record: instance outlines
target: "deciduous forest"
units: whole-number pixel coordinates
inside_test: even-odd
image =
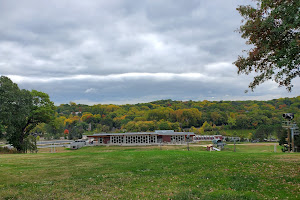
[[[90,106],[71,102],[68,104],[62,104],[56,107],[55,119],[51,123],[38,125],[33,131],[41,134],[49,138],[57,138],[63,136],[70,139],[81,138],[83,134],[90,134],[104,132],[140,132],[170,129],[177,131],[192,131],[198,134],[204,135],[219,134],[230,136],[238,136],[247,139],[262,139],[280,138],[284,131],[281,126],[283,113],[295,113],[295,121],[300,122],[300,118],[299,114],[300,108],[300,96],[293,98],[283,98],[266,101],[186,101],[160,100],[147,103],[140,103],[132,105],[101,105],[101,104]]]

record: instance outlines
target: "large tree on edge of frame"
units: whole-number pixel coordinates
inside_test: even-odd
[[[242,38],[247,39],[247,44],[255,46],[248,51],[248,57],[239,56],[237,61],[233,62],[238,68],[238,74],[249,74],[253,71],[257,73],[253,81],[248,85],[252,90],[257,86],[267,80],[271,79],[278,83],[280,87],[284,85],[289,92],[293,86],[291,82],[293,79],[300,76],[300,4],[300,0],[255,0],[257,3],[257,9],[249,5],[243,6],[239,6],[237,9],[246,22],[241,26],[239,30],[242,34]]]
[[[31,130],[38,124],[44,122],[49,122],[52,118],[54,111],[54,104],[50,100],[48,94],[34,90],[30,91],[26,90],[20,90],[17,84],[13,83],[8,77],[2,76],[0,78],[0,123],[4,128],[5,136],[9,143],[13,145],[19,152],[25,152],[26,150],[25,140]]]

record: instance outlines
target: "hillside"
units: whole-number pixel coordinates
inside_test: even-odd
[[[55,120],[50,124],[40,124],[34,131],[43,134],[47,133],[46,136],[51,137],[57,137],[62,136],[65,131],[70,139],[75,138],[80,138],[82,134],[98,132],[151,131],[158,129],[172,129],[176,131],[189,130],[193,131],[198,134],[213,134],[234,135],[245,137],[250,139],[259,130],[268,134],[260,137],[278,137],[281,133],[282,113],[295,113],[296,122],[300,122],[300,96],[293,98],[283,98],[266,101],[185,101],[162,100],[146,103],[119,105],[102,105],[100,104],[91,106],[70,102],[70,104],[62,104],[56,107],[56,113]]]

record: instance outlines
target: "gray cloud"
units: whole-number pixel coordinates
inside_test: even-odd
[[[232,63],[243,50],[248,48],[238,33],[234,32],[240,25],[241,18],[235,8],[240,4],[253,4],[251,0],[205,1],[192,0],[162,1],[158,0],[132,1],[115,0],[107,1],[96,1],[92,0],[82,1],[55,0],[46,2],[35,0],[22,1],[12,0],[0,0],[0,27],[0,75],[9,76],[23,88],[41,90],[47,92],[56,103],[67,103],[71,101],[94,103],[112,102],[119,103],[128,103],[145,102],[159,99],[170,98],[180,100],[187,99],[200,100],[207,99],[211,100],[226,99],[263,99],[276,98],[284,96],[296,96],[299,92],[299,79],[294,81],[295,87],[293,93],[287,93],[284,88],[279,88],[273,83],[267,83],[261,86],[253,93],[243,94],[252,76],[237,76],[236,69]]]

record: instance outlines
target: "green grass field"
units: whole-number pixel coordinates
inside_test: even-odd
[[[251,133],[253,134],[257,131],[254,129],[231,129],[229,130],[224,130],[224,132],[225,132],[227,136],[236,136],[246,138],[250,135],[248,134]]]
[[[187,151],[185,146],[171,146],[153,147],[87,147],[74,151],[58,149],[59,153],[50,153],[46,150],[37,154],[10,154],[0,155],[0,199],[181,199],[300,199],[300,154],[283,154],[279,150],[275,154],[273,145],[256,145],[236,145],[236,152],[233,152],[233,145],[227,145],[224,152],[206,152],[204,147],[197,145],[191,145],[191,151]]]

